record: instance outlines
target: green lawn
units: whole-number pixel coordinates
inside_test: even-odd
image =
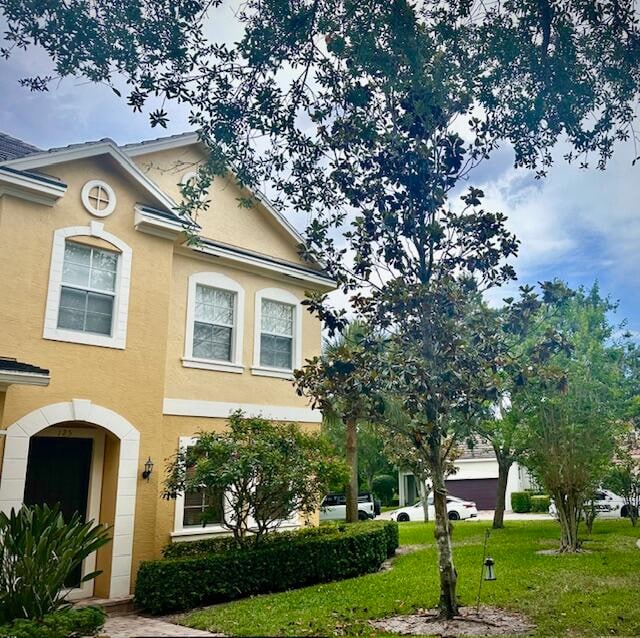
[[[509,522],[504,530],[493,531],[489,543],[489,554],[495,559],[497,580],[483,584],[483,603],[524,612],[537,626],[536,636],[636,636],[640,635],[640,550],[636,546],[640,528],[633,529],[627,520],[595,522],[593,535],[583,545],[591,552],[572,556],[545,556],[536,554],[537,550],[555,547],[559,529],[553,521],[529,521]],[[214,606],[192,614],[182,621],[187,626],[234,635],[268,636],[305,635],[376,635],[365,621],[435,606],[439,594],[432,523],[407,523],[400,526],[402,545],[424,545],[423,549],[395,559],[393,568],[387,572]],[[459,596],[463,605],[473,605],[477,594],[484,530],[490,525],[485,522],[462,522],[456,524],[454,532],[455,561],[459,576]]]

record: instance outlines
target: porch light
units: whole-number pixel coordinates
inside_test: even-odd
[[[152,472],[154,464],[153,463],[150,457],[148,457],[148,458],[144,465],[144,470],[142,473],[142,478],[148,481]]]
[[[485,573],[484,580],[491,581],[496,580],[496,577],[494,569],[494,561],[490,556],[484,559]]]

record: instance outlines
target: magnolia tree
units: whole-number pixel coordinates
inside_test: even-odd
[[[516,254],[516,240],[505,228],[505,217],[481,207],[482,192],[471,188],[462,201],[450,199],[473,169],[503,142],[511,144],[517,165],[545,174],[552,162],[552,148],[560,138],[566,143],[566,159],[605,165],[617,141],[632,137],[639,82],[638,23],[632,0],[583,1],[511,0],[494,4],[471,0],[393,1],[363,0],[246,0],[236,15],[243,30],[236,44],[209,44],[204,38],[202,12],[220,3],[139,1],[125,5],[114,0],[91,3],[28,3],[0,0],[5,16],[10,49],[37,43],[52,55],[58,75],[82,73],[97,81],[115,83],[124,75],[130,105],[141,110],[153,96],[184,101],[191,107],[191,120],[212,152],[200,172],[202,184],[231,168],[238,183],[255,187],[268,183],[274,204],[306,213],[310,220],[302,256],[322,262],[348,297],[355,312],[390,337],[383,358],[374,347],[365,349],[378,391],[398,396],[413,428],[415,445],[426,450],[434,483],[441,612],[446,618],[457,614],[456,578],[449,539],[444,482],[448,443],[473,428],[494,387],[489,374],[495,361],[494,335],[485,333],[485,311],[475,303],[475,295],[514,276],[503,260]],[[314,295],[308,303],[332,331],[344,324],[344,314],[332,309],[323,295]],[[166,125],[167,114],[161,109],[151,112],[152,125]],[[46,88],[51,78],[29,78],[31,88]]]
[[[200,432],[193,446],[180,449],[168,465],[164,489],[164,498],[174,498],[179,494],[203,494],[205,506],[202,517],[203,525],[212,520],[219,521],[232,533],[237,544],[242,547],[249,539],[258,544],[262,536],[275,530],[295,513],[308,517],[316,512],[323,496],[333,482],[345,479],[345,465],[333,457],[327,442],[317,435],[304,433],[295,424],[279,425],[258,417],[246,418],[239,411],[230,416],[228,428],[224,433]]]
[[[614,308],[607,298],[602,298],[595,285],[589,292],[581,289],[560,307],[557,314],[546,319],[549,328],[562,335],[569,345],[553,355],[543,374],[528,383],[526,389],[511,398],[515,408],[522,416],[523,461],[554,501],[561,528],[560,552],[574,552],[580,549],[578,530],[584,507],[602,481],[611,465],[621,425],[620,408],[623,398],[622,372],[623,349],[611,343],[614,329],[606,317]]]

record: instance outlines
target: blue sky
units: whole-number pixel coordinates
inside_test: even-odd
[[[572,286],[592,284],[597,278],[603,291],[621,303],[616,319],[628,318],[630,330],[640,335],[640,163],[633,168],[632,159],[640,153],[630,143],[618,147],[614,158],[606,171],[582,170],[558,160],[545,180],[539,181],[526,171],[512,168],[512,155],[508,148],[500,150],[471,176],[470,183],[485,189],[487,208],[502,211],[509,217],[509,225],[522,241],[520,255],[514,264],[521,283],[531,283],[555,277],[563,278]],[[187,109],[184,105],[164,104],[172,119],[167,130],[150,128],[146,113],[136,115],[107,86],[95,85],[79,79],[66,79],[46,93],[32,93],[18,85],[18,78],[49,71],[48,59],[42,52],[31,51],[0,62],[0,130],[44,148],[109,137],[121,144],[189,130]],[[511,291],[494,291],[491,297],[496,303]],[[557,157],[562,158],[563,149],[559,147]]]

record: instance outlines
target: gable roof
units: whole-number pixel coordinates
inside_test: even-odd
[[[0,132],[0,161],[4,161],[22,157],[33,153],[40,152],[40,149],[19,139],[2,132]]]
[[[130,157],[136,157],[140,155],[183,147],[201,143],[197,132],[187,132],[185,133],[162,137],[124,145],[120,148]],[[257,201],[262,204],[267,211],[282,229],[293,239],[299,244],[303,244],[304,240],[302,236],[288,220],[277,210],[264,193],[256,189],[250,189],[250,191]]]
[[[122,152],[114,141],[108,138],[100,140],[71,145],[60,148],[53,148],[47,151],[37,151],[24,156],[8,160],[0,161],[0,166],[6,166],[19,170],[31,170],[60,163],[104,155],[109,156],[157,202],[170,213],[175,215],[176,203],[138,168],[132,160]]]

